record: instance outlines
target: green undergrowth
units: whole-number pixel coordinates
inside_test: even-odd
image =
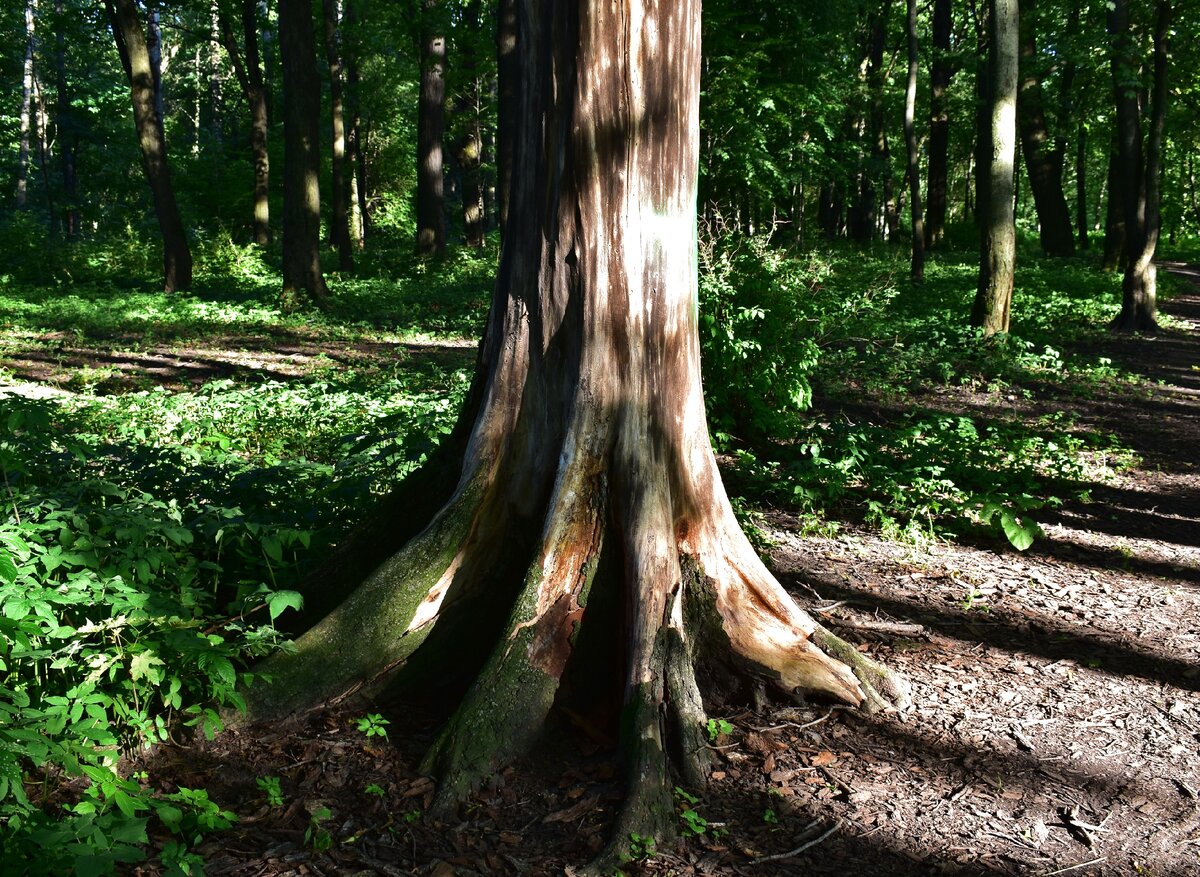
[[[910,282],[906,254],[897,249],[790,255],[760,238],[728,237],[705,245],[701,311],[708,403],[718,445],[732,457],[732,487],[754,503],[768,503],[801,512],[806,526],[830,533],[840,520],[862,520],[902,539],[939,538],[979,531],[993,534],[1024,550],[1039,534],[1036,510],[1088,495],[1088,487],[1133,460],[1113,437],[1084,430],[1068,414],[1035,415],[1023,404],[1039,395],[1079,401],[1138,381],[1105,357],[1106,326],[1118,310],[1120,277],[1101,273],[1088,261],[1021,258],[1011,334],[987,340],[966,324],[978,270],[974,255],[941,254],[928,264],[924,285]]]
[[[168,873],[202,874],[203,864],[191,849],[205,834],[231,825],[235,815],[222,812],[203,790],[164,788],[126,768],[146,747],[200,730],[210,735],[221,727],[219,709],[239,707],[250,661],[280,644],[272,622],[283,612],[299,606],[296,578],[366,511],[371,501],[420,464],[450,427],[467,388],[466,371],[412,362],[326,370],[296,382],[217,380],[187,392],[156,388],[113,395],[63,394],[44,400],[0,395],[0,706],[0,849],[34,874],[102,874],[122,871],[152,850]],[[145,322],[129,321],[142,336],[180,337],[251,324],[276,328],[298,318],[324,332],[360,336],[365,324],[348,325],[329,313],[289,315],[261,300],[225,301],[221,317],[212,317],[217,294],[172,298],[134,291],[75,289],[64,299],[7,285],[1,306],[30,332],[60,329],[70,321],[87,342],[103,335],[133,312],[145,312]],[[378,325],[410,306],[399,283],[390,306],[374,280],[356,287]]]

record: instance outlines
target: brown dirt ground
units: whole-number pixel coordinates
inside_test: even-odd
[[[1200,875],[1200,478],[1195,453],[1200,441],[1200,290],[1165,306],[1185,326],[1148,338],[1113,339],[1112,356],[1148,381],[1123,396],[1084,401],[1035,393],[1029,411],[1072,409],[1084,424],[1113,430],[1143,458],[1140,466],[1093,490],[1093,503],[1067,506],[1045,520],[1047,536],[1024,554],[996,546],[896,544],[865,530],[845,530],[835,538],[798,537],[785,517],[772,518],[777,545],[771,559],[780,578],[812,613],[912,681],[915,705],[905,712],[871,716],[818,704],[714,709],[734,730],[715,741],[719,767],[695,808],[708,823],[703,834],[662,846],[626,871],[651,875],[847,874],[852,875]],[[208,875],[573,875],[603,844],[622,794],[611,752],[567,723],[554,730],[538,753],[506,770],[449,822],[424,816],[433,786],[416,768],[437,727],[430,711],[393,705],[378,708],[390,719],[389,739],[367,738],[353,726],[368,709],[314,714],[298,728],[260,727],[157,753],[148,763],[154,783],[202,788],[242,817],[234,828],[204,841]],[[331,848],[317,853],[305,836],[324,807]],[[279,776],[285,803],[269,808],[255,779]],[[964,408],[990,405],[983,395],[954,401]],[[202,360],[201,351],[176,351],[181,361]]]

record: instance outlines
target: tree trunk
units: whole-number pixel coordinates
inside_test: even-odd
[[[473,0],[462,9],[462,20],[464,35],[461,50],[461,57],[463,89],[458,100],[457,111],[461,119],[462,134],[458,144],[457,157],[461,175],[460,189],[465,242],[468,247],[479,248],[485,244],[486,224],[482,170],[483,140],[481,130],[481,101],[480,82],[477,72],[476,47],[482,27],[481,16],[482,12],[479,0]]]
[[[1075,157],[1076,185],[1076,222],[1078,230],[1078,243],[1080,250],[1089,250],[1087,206],[1087,130],[1085,125],[1081,120],[1077,126],[1076,151]]]
[[[133,0],[105,0],[105,5],[122,62],[130,85],[136,131],[140,143],[146,177],[152,192],[154,208],[163,240],[164,256],[164,289],[169,292],[188,288],[192,279],[192,259],[172,187],[161,123],[156,110],[154,75],[150,55]]]
[[[258,49],[258,32],[255,0],[242,0],[241,16],[245,55],[244,63],[238,48],[231,17],[224,5],[218,7],[219,31],[237,78],[247,100],[251,119],[251,146],[254,169],[253,211],[253,233],[255,244],[266,247],[270,242],[269,205],[268,99],[263,81]]]
[[[947,105],[947,93],[954,69],[949,57],[952,29],[952,0],[935,0],[933,9],[930,120],[930,130],[928,150],[928,177],[924,232],[926,246],[931,249],[940,245],[944,236],[947,211],[948,181],[949,119]]]
[[[877,232],[881,182],[890,190],[884,194],[885,203],[891,202],[890,157],[887,144],[884,105],[885,71],[883,67],[888,21],[892,0],[880,0],[879,5],[872,8],[868,20],[866,56],[866,75],[869,98],[866,131],[869,142],[869,156],[858,169],[858,181],[849,215],[849,232],[851,239],[859,243],[867,243],[876,237]]]
[[[496,134],[497,196],[498,222],[502,240],[507,224],[515,141],[514,127],[519,105],[518,98],[520,66],[517,19],[517,0],[499,0],[497,11],[497,126]]]
[[[76,155],[79,139],[79,127],[72,108],[66,78],[66,47],[64,9],[62,0],[55,0],[55,46],[56,126],[60,143],[59,156],[63,187],[62,232],[69,241],[78,236],[80,229],[76,171]]]
[[[1123,189],[1120,173],[1120,165],[1119,144],[1115,136],[1110,154],[1104,189],[1108,192],[1105,208],[1105,240],[1102,267],[1106,270],[1124,270],[1125,261],[1127,226],[1126,227]]]
[[[1018,68],[1018,0],[988,0],[989,70],[989,121],[986,153],[989,160],[986,204],[980,197],[981,252],[978,288],[971,316],[971,325],[982,327],[985,335],[1008,332],[1016,257],[1014,213],[1014,164],[1016,145],[1016,111]]]
[[[283,293],[289,298],[298,293],[306,293],[318,302],[327,298],[328,293],[320,266],[319,124],[320,88],[316,70],[315,45],[311,5],[305,0],[279,0],[279,42],[283,67],[284,139]]]
[[[1036,40],[1036,13],[1034,0],[1022,0],[1019,28],[1020,36],[1020,85],[1017,108],[1022,150],[1039,222],[1040,241],[1044,252],[1051,256],[1070,256],[1074,254],[1074,242],[1069,213],[1062,183],[1063,150],[1050,141],[1045,114]]]
[[[208,115],[207,124],[210,140],[213,144],[219,144],[223,141],[222,118],[222,104],[223,100],[220,59],[220,48],[221,44],[219,0],[212,0],[210,7],[211,37],[209,42],[208,65]]]
[[[546,85],[523,93],[517,123],[511,214],[522,218],[509,229],[474,386],[462,423],[471,424],[455,492],[422,532],[382,566],[333,613],[299,639],[295,653],[270,661],[271,686],[254,689],[250,718],[278,717],[356,690],[377,689],[392,671],[414,674],[423,666],[443,681],[473,643],[484,646],[476,679],[423,764],[439,781],[434,807],[442,813],[537,738],[569,672],[620,676],[624,691],[622,741],[630,781],[608,854],[626,857],[630,832],[662,837],[675,827],[670,766],[684,785],[703,785],[709,756],[699,684],[713,675],[757,670],[787,693],[806,688],[864,707],[905,699],[905,684],[812,621],[768,572],[738,527],[711,451],[700,384],[695,233],[700,51],[699,2],[604,3],[521,0],[521,79]]]
[[[362,139],[360,103],[360,79],[357,48],[357,20],[355,0],[343,0],[343,52],[346,74],[347,148],[347,160],[352,165],[351,184],[351,234],[356,247],[362,249],[365,244],[369,219],[367,208],[366,171]]]
[[[25,33],[25,45],[22,78],[22,98],[19,121],[19,141],[17,179],[15,196],[17,209],[24,209],[27,205],[30,148],[31,138],[31,117],[33,93],[36,0],[27,0],[24,13]]]
[[[337,0],[323,0],[324,42],[329,67],[331,123],[331,213],[330,239],[338,254],[340,271],[349,271],[353,270],[353,254],[349,220],[349,198],[350,192],[346,171],[346,134],[344,104],[343,69],[340,52],[339,20]]]
[[[915,112],[919,58],[916,0],[907,0],[907,32],[908,66],[904,119],[904,131],[906,140],[912,235],[911,277],[918,282],[924,282],[924,250],[925,234],[920,190],[919,151],[915,127]]]
[[[1151,102],[1150,130],[1143,155],[1141,122],[1140,91],[1136,86],[1137,64],[1135,42],[1130,32],[1128,0],[1114,0],[1109,7],[1108,22],[1112,43],[1112,67],[1117,113],[1118,143],[1125,225],[1125,265],[1122,309],[1112,326],[1118,331],[1156,331],[1156,268],[1153,261],[1160,229],[1160,178],[1162,145],[1167,95],[1167,43],[1171,9],[1168,0],[1158,0],[1154,33],[1154,75]]]
[[[165,143],[165,107],[162,77],[162,35],[160,23],[160,13],[153,1],[147,4],[147,28],[146,32],[147,50],[150,64],[153,89],[153,101],[155,123],[160,137]]]
[[[443,187],[443,136],[444,132],[446,37],[431,32],[430,22],[426,21],[422,29],[422,57],[421,84],[418,113],[417,249],[422,256],[443,254],[446,244]],[[435,10],[437,0],[424,0],[427,17]]]

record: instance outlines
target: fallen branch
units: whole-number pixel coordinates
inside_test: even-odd
[[[827,830],[819,836],[812,840],[807,842],[792,850],[783,853],[760,857],[753,860],[752,864],[759,864],[791,858],[823,842],[837,831],[842,825],[842,821],[839,819]]]

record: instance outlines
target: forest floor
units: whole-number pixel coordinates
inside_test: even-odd
[[[883,874],[1200,875],[1200,508],[1200,289],[1199,285],[1165,305],[1177,326],[1154,337],[1113,339],[1112,358],[1147,379],[1125,395],[1083,400],[1040,392],[1017,402],[1030,416],[1069,409],[1085,424],[1112,431],[1140,456],[1140,464],[1042,519],[1046,535],[1024,554],[1005,546],[935,542],[921,546],[884,540],[869,530],[844,529],[834,537],[797,536],[787,516],[771,516],[774,570],[810,612],[912,681],[914,706],[904,712],[872,716],[830,706],[775,706],[724,715],[730,730],[715,741],[721,764],[694,809],[696,830],[684,841],[654,849],[627,871],[652,875]],[[436,728],[424,713],[382,710],[392,723],[388,742],[355,731],[358,712],[315,715],[304,727],[225,734],[195,750],[169,750],[159,756],[153,772],[182,785],[205,785],[222,805],[251,816],[205,844],[208,875],[570,874],[604,843],[621,794],[610,755],[586,734],[557,734],[539,754],[508,769],[449,823],[423,817],[433,787],[415,766]],[[922,403],[954,412],[986,410],[995,398],[958,389]],[[287,803],[268,808],[254,779],[282,776]],[[322,830],[335,840],[330,850],[315,854],[312,838]]]
[[[827,625],[911,680],[914,704],[904,712],[873,715],[821,704],[714,710],[728,725],[715,741],[719,767],[699,799],[678,802],[698,814],[689,837],[644,852],[626,871],[650,875],[887,874],[1200,876],[1200,405],[1200,268],[1176,265],[1197,284],[1165,304],[1174,326],[1153,337],[1112,338],[1109,356],[1144,380],[1113,395],[1087,399],[1042,386],[1020,399],[959,388],[934,391],[919,404],[953,413],[985,413],[998,404],[1032,418],[1058,410],[1072,412],[1080,424],[1115,433],[1141,463],[1092,488],[1090,499],[1038,514],[1046,534],[1023,554],[999,542],[896,543],[868,529],[845,526],[834,536],[803,536],[784,514],[768,514],[772,568],[800,602]],[[241,818],[232,829],[208,837],[201,847],[208,876],[571,874],[604,844],[622,793],[611,751],[567,724],[537,754],[507,769],[449,822],[424,816],[433,784],[417,770],[421,754],[437,729],[432,712],[382,704],[389,736],[366,738],[356,726],[366,710],[315,713],[301,727],[244,729],[186,746],[164,746],[143,764],[159,786],[200,787]],[[177,386],[266,369],[283,381],[321,362],[392,356],[395,348],[265,337],[197,348],[101,353],[51,339],[7,361],[24,394],[50,393],[80,367]],[[407,347],[407,355],[469,360],[470,348]],[[266,804],[259,778],[279,777],[282,803]]]

